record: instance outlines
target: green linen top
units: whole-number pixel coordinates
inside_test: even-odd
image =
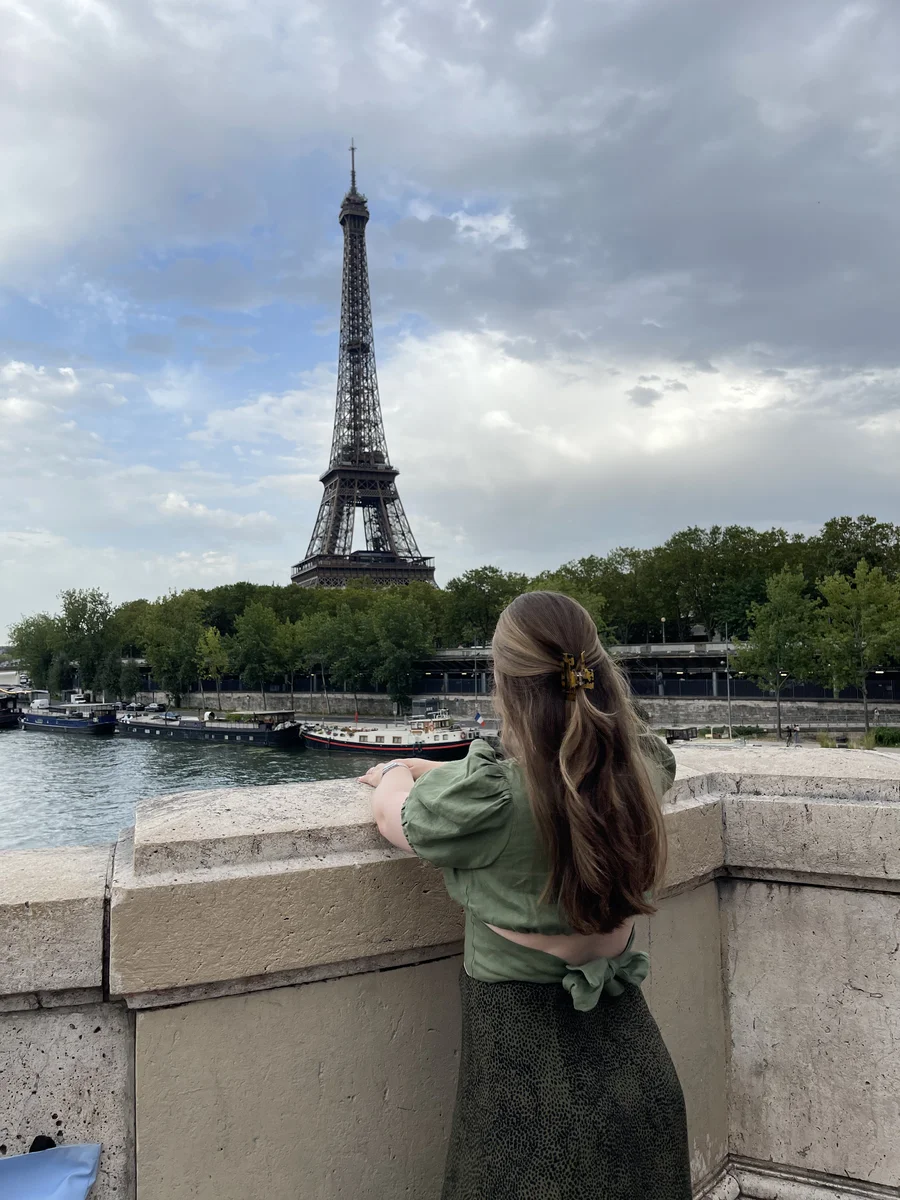
[[[402,808],[402,826],[408,842],[419,857],[443,870],[447,891],[465,910],[464,968],[471,977],[488,982],[515,981],[562,984],[579,1010],[593,1009],[604,990],[611,995],[621,994],[624,982],[640,984],[650,968],[647,954],[632,949],[634,931],[622,954],[574,966],[551,954],[518,945],[489,928],[489,924],[516,932],[555,935],[572,933],[558,905],[541,902],[549,867],[536,830],[522,772],[514,760],[502,759],[485,740],[474,740],[465,759],[442,765],[417,779]],[[647,730],[640,741],[659,798],[672,785],[675,773],[674,755],[660,738]]]

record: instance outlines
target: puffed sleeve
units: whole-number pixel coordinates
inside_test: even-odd
[[[419,857],[441,868],[475,869],[488,866],[495,861],[509,840],[513,816],[512,798],[505,769],[488,743],[483,740],[475,740],[464,760],[446,764],[421,776],[415,783],[404,804],[401,817],[404,833],[410,845]]]
[[[667,744],[659,737],[647,728],[640,735],[640,746],[644,756],[650,764],[652,772],[655,777],[654,782],[658,782],[658,790],[661,797],[671,788],[675,780],[676,768],[675,756]]]

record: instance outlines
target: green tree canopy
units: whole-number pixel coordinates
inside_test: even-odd
[[[252,601],[235,621],[235,632],[233,644],[233,665],[245,681],[261,691],[263,707],[266,708],[265,683],[277,670],[277,645],[279,633],[279,623],[274,611],[259,601]]]
[[[747,642],[738,642],[736,661],[737,669],[756,682],[760,688],[774,693],[777,704],[777,729],[781,737],[781,693],[791,679],[805,680],[811,677],[815,670],[817,641],[816,615],[818,604],[806,595],[806,584],[802,573],[785,568],[766,582],[766,602],[750,604],[749,613],[750,632]]]
[[[527,588],[529,581],[528,577],[521,574],[504,572],[492,565],[468,570],[461,576],[449,581],[446,590],[450,598],[451,612],[450,627],[459,639],[486,645],[490,642],[499,614],[508,603]]]
[[[122,663],[121,668],[119,686],[119,694],[125,701],[132,701],[141,689],[143,682],[142,675],[139,664],[131,657]]]
[[[162,686],[176,706],[180,705],[182,696],[190,691],[197,678],[198,657],[197,652],[204,614],[204,600],[200,593],[190,590],[179,592],[172,592],[148,606],[144,623],[145,657],[153,676]]]
[[[102,687],[107,673],[103,665],[113,647],[114,633],[112,626],[113,611],[108,596],[97,588],[73,589],[60,592],[61,610],[62,648],[67,657],[77,664],[81,685],[86,688]]]
[[[835,573],[821,581],[819,589],[825,602],[819,628],[821,655],[828,676],[836,688],[856,686],[863,694],[865,730],[869,730],[867,676],[873,668],[900,658],[900,585],[888,579],[880,568],[872,568],[864,561],[860,561],[851,577]]]
[[[409,704],[411,673],[415,662],[433,649],[433,636],[429,624],[428,609],[413,595],[404,595],[402,589],[394,589],[380,594],[372,610],[372,632],[374,637],[372,670],[376,680],[387,685],[392,699],[402,707]]]
[[[59,619],[46,613],[38,613],[24,618],[10,626],[10,636],[13,655],[22,670],[28,674],[36,688],[50,689],[50,673],[54,658],[62,653],[63,636]]]
[[[211,626],[204,626],[201,631],[197,646],[197,661],[201,687],[204,678],[211,678],[215,681],[217,696],[217,706],[221,711],[221,680],[228,667],[228,649],[218,628]]]

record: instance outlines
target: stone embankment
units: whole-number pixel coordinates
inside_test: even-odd
[[[113,846],[0,854],[0,1153],[19,1153],[39,1134],[105,1143],[96,1200],[329,1200],[437,1199],[454,1092],[459,1032],[456,982],[462,926],[435,870],[385,845],[370,821],[368,792],[351,780],[189,793],[141,804],[134,826]],[[898,1195],[900,1156],[900,761],[886,754],[708,745],[678,747],[679,776],[665,804],[670,858],[658,915],[638,927],[653,964],[645,992],[678,1067],[687,1101],[695,1195],[710,1200],[852,1200]]]
[[[677,726],[720,726],[728,723],[727,698],[691,698],[638,696],[636,701],[648,711],[653,728]],[[825,700],[785,700],[782,705],[782,724],[798,723],[805,732],[862,730],[865,726],[862,702]],[[330,693],[326,701],[323,694],[297,691],[294,698],[294,707],[299,714],[317,716],[352,716],[357,710],[361,717],[391,717],[396,707],[387,695],[370,693]],[[731,701],[732,725],[775,731],[777,720],[775,701],[766,699]],[[472,721],[477,711],[490,719],[495,715],[490,694],[468,695],[447,694],[435,697],[458,720]],[[257,711],[263,708],[261,692],[229,692],[221,695],[223,710]],[[900,703],[869,702],[869,723],[900,727]],[[192,693],[182,699],[185,709],[217,709],[216,693]],[[291,708],[290,694],[266,693],[266,706],[269,710]],[[142,699],[166,703],[165,693],[145,693]]]

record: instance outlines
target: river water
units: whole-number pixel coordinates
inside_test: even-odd
[[[162,745],[118,737],[83,737],[5,730],[0,731],[0,849],[7,849],[100,843],[114,840],[122,829],[133,824],[136,801],[188,790],[306,781],[361,775],[373,762],[369,756],[296,749],[286,750],[192,743]]]

